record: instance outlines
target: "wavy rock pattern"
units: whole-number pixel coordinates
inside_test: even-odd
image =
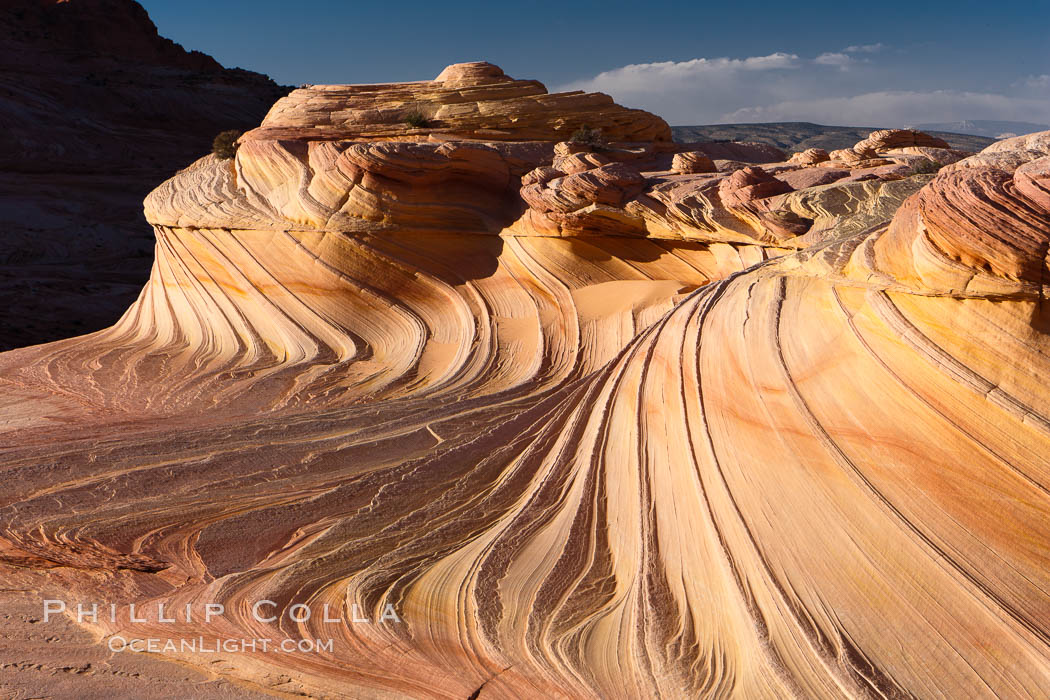
[[[472,131],[485,102],[464,106],[437,137],[361,119],[350,137],[313,136],[309,100],[295,93],[273,109],[285,125],[249,133],[233,163],[206,158],[160,187],[145,203],[158,240],[152,280],[118,325],[101,333],[1,355],[5,492],[0,505],[0,552],[5,580],[47,592],[146,605],[147,623],[99,620],[91,629],[105,635],[336,638],[333,650],[300,658],[248,652],[224,655],[215,671],[270,691],[329,697],[1044,697],[1050,690],[1050,530],[1050,412],[1045,381],[1050,354],[1043,311],[1050,222],[1050,157],[1030,158],[1010,171],[962,161],[934,177],[845,170],[841,180],[801,189],[776,179],[806,166],[786,163],[723,173],[673,172],[674,147],[621,143],[590,153],[508,126],[506,140],[448,140],[447,133]],[[521,87],[484,63],[449,68],[420,94],[458,101],[467,93]],[[312,88],[326,105],[392,102],[413,86]],[[311,620],[258,622],[250,606],[263,599],[312,606]],[[227,606],[221,619],[163,623],[153,603],[173,610],[214,601]],[[318,611],[326,604],[345,618],[365,613],[373,624],[325,624]],[[624,112],[610,106],[609,130],[623,127]],[[203,666],[216,659],[186,652],[181,660]],[[377,624],[389,604],[403,622]]]

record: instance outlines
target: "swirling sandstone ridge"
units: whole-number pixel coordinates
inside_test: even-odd
[[[259,129],[245,135],[233,162],[205,157],[164,184],[145,203],[158,238],[152,280],[118,324],[100,333],[0,355],[5,478],[0,539],[3,581],[50,598],[137,604],[148,622],[83,621],[97,637],[335,639],[331,649],[303,655],[247,651],[166,655],[262,691],[328,697],[1045,697],[1050,690],[1050,421],[1048,320],[1044,312],[1050,220],[1050,133],[1011,139],[970,157],[911,132],[877,132],[849,153],[786,155],[758,144],[672,144],[664,121],[594,94],[550,94],[537,82],[512,80],[490,64],[460,64],[423,83],[302,88],[277,103]],[[313,610],[310,620],[256,620],[251,607],[260,599]],[[214,602],[226,605],[222,617],[161,622],[156,603],[173,610]],[[593,147],[566,139],[585,124],[610,142]],[[944,165],[936,175],[914,173],[929,162]],[[345,621],[325,623],[323,605]]]

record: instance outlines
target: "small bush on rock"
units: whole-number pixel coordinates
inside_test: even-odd
[[[237,141],[242,134],[240,130],[227,130],[218,134],[213,141],[212,150],[213,154],[219,158],[224,160],[231,159],[235,156],[238,145]]]
[[[429,122],[424,114],[416,109],[405,114],[402,120],[404,123],[415,128],[423,128],[427,126]]]
[[[916,163],[914,167],[914,172],[917,174],[936,174],[943,166],[939,163],[927,158],[924,158]]]
[[[596,148],[600,148],[604,147],[606,143],[600,128],[588,128],[585,124],[579,128],[570,136],[569,141],[572,143],[580,144]]]

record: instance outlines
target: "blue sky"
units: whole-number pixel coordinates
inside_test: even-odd
[[[395,3],[305,0],[292,3],[273,0],[141,0],[163,35],[212,55],[225,65],[259,70],[286,84],[376,82],[433,78],[449,62],[491,60],[512,76],[542,80],[550,89],[597,89],[611,94],[621,103],[657,112],[674,124],[749,121],[809,120],[823,123],[892,126],[924,122],[987,118],[1050,123],[1050,0],[979,2],[929,0],[862,2],[663,2],[424,2],[404,0]]]

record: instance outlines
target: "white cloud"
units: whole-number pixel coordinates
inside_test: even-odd
[[[621,104],[646,109],[664,117],[670,124],[691,124],[774,121],[808,121],[830,124],[892,127],[914,123],[981,119],[1038,122],[1050,121],[1050,75],[1026,77],[1002,93],[944,89],[937,84],[924,91],[912,79],[907,90],[886,89],[899,83],[898,74],[865,58],[859,60],[850,54],[872,54],[885,47],[879,43],[819,54],[812,58],[782,52],[747,58],[697,58],[689,61],[634,64],[601,73],[592,78],[558,87],[562,90],[576,89],[609,93]]]
[[[742,108],[723,115],[726,122],[753,122],[806,120],[845,125],[900,126],[917,123],[958,121],[962,119],[1026,121],[1041,121],[1050,113],[1050,101],[1023,97],[1013,97],[1000,94],[946,90],[924,91],[877,91],[857,95],[789,100],[763,106]]]
[[[851,53],[877,53],[887,48],[885,44],[879,42],[879,43],[860,45],[851,45],[844,48],[842,52]]]
[[[707,81],[720,81],[739,73],[795,69],[801,65],[798,55],[777,52],[769,55],[741,59],[719,58],[699,58],[681,62],[671,61],[628,65],[609,71],[603,72],[591,79],[564,86],[560,89],[615,90],[628,93],[663,92],[671,86],[682,86],[690,84],[701,84]]]
[[[847,70],[854,61],[847,53],[832,52],[818,55],[813,61],[816,65],[835,66],[842,70]]]
[[[1044,74],[1040,75],[1036,75],[1028,76],[1016,84],[1018,86],[1030,89],[1039,90],[1045,90],[1050,89],[1050,74]]]

